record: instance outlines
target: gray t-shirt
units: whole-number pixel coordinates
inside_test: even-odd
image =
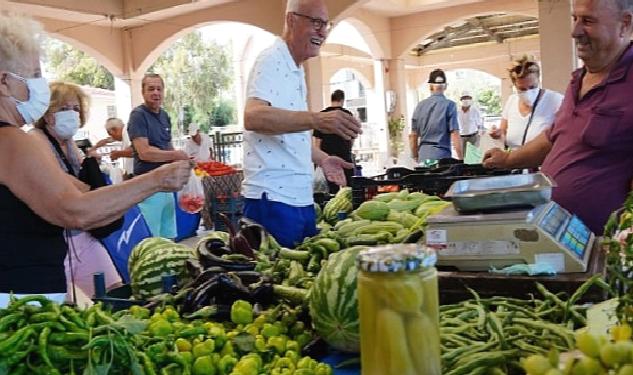
[[[167,162],[148,162],[141,160],[133,144],[134,139],[139,138],[147,138],[149,145],[164,150],[172,150],[171,137],[171,122],[167,113],[162,108],[158,114],[151,111],[143,104],[132,110],[128,124],[128,135],[132,143],[134,163],[134,175],[140,175],[146,173],[166,163]]]

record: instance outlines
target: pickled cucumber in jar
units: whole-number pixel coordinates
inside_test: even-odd
[[[407,375],[411,374],[440,375],[441,369],[439,327],[439,304],[437,284],[437,274],[434,267],[436,258],[434,251],[418,244],[410,245],[391,245],[364,251],[359,254],[357,264],[359,269],[358,288],[361,348],[361,366],[363,375]]]

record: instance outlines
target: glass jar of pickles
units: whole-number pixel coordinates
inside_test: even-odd
[[[358,256],[357,263],[359,269],[358,284],[361,349],[361,367],[363,375],[441,375],[441,361],[439,329],[439,308],[437,280],[437,273],[435,268],[436,256],[434,251],[421,245],[393,245],[375,248],[361,252]]]

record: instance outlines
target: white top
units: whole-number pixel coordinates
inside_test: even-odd
[[[563,99],[563,95],[550,90],[544,89],[543,95],[539,100],[530,126],[527,132],[526,143],[538,136],[544,130],[548,129],[553,123],[555,115],[559,108]],[[530,116],[530,113],[523,117],[519,111],[519,98],[517,94],[512,94],[508,99],[504,107],[502,114],[502,118],[507,120],[508,124],[506,139],[506,145],[512,149],[518,148],[522,145],[522,141],[526,126]]]
[[[134,168],[134,157],[124,157],[119,160],[122,160],[122,167],[125,172],[132,175]],[[124,150],[132,146],[128,133],[127,129],[127,125],[123,128],[122,137],[122,149]]]
[[[199,133],[201,140],[199,145],[190,137],[186,140],[184,150],[190,158],[192,158],[197,162],[202,162],[209,161],[211,157],[210,154],[211,140],[208,135],[203,133]]]
[[[480,111],[475,107],[471,105],[468,110],[469,111],[464,112],[461,106],[458,105],[457,114],[458,112],[458,122],[460,130],[460,135],[472,135],[478,132],[479,129],[483,127],[483,120]]]
[[[268,135],[245,130],[243,138],[244,158],[244,180],[242,186],[243,197],[259,200],[265,192],[268,199],[294,206],[307,206],[313,204],[313,194],[312,190],[313,172],[311,157],[311,131],[294,132],[281,135]],[[247,88],[247,97],[259,99],[268,102],[271,106],[288,110],[307,111],[307,91],[304,70],[294,62],[286,43],[278,37],[271,46],[260,53],[251,71]]]

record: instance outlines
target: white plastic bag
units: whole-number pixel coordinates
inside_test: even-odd
[[[313,192],[316,193],[329,193],[329,189],[327,181],[323,171],[321,167],[316,167],[314,171],[313,178]]]
[[[201,179],[192,172],[187,183],[177,194],[179,207],[184,211],[188,213],[193,214],[200,212],[203,208],[205,203],[205,195]]]

